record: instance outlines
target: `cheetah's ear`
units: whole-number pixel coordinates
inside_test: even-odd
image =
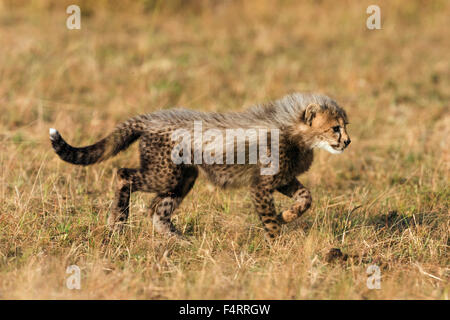
[[[303,114],[303,121],[307,124],[311,126],[313,120],[316,115],[320,110],[320,106],[319,105],[315,103],[310,103],[306,108]]]

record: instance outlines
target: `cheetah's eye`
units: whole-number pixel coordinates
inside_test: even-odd
[[[334,126],[333,128],[332,126],[333,132],[337,133],[340,132],[340,126]]]

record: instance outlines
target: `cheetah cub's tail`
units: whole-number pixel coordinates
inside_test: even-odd
[[[113,132],[105,138],[92,145],[79,148],[73,147],[64,140],[56,129],[50,128],[49,132],[52,145],[53,148],[60,158],[65,161],[73,164],[85,166],[103,161],[117,154],[121,151],[127,148],[141,136],[144,128],[143,120],[139,117],[135,117],[117,126]]]

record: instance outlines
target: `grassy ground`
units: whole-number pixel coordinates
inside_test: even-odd
[[[65,29],[66,8],[44,1],[12,8],[4,0],[0,10],[0,266],[0,298],[34,298],[257,299],[449,299],[449,214],[450,56],[449,1],[380,2],[382,30],[366,30],[366,9],[373,1],[336,2],[258,1],[230,1],[213,5],[206,1],[180,10],[147,0],[142,7],[116,10],[91,6],[88,1],[82,2],[82,30]],[[299,221],[284,228],[282,237],[271,247],[266,245],[258,219],[253,212],[247,190],[222,191],[209,189],[202,177],[179,209],[175,222],[193,241],[188,247],[154,234],[147,210],[152,195],[139,193],[132,196],[131,225],[126,234],[105,242],[105,222],[114,196],[116,168],[137,166],[136,146],[110,161],[85,169],[64,163],[55,156],[48,140],[48,127],[56,127],[71,144],[82,145],[96,141],[129,116],[179,105],[198,110],[241,110],[255,103],[277,98],[294,91],[319,91],[336,98],[349,114],[352,145],[340,157],[317,151],[313,168],[299,179],[312,190],[314,205]],[[81,290],[66,289],[66,267],[74,263],[81,268]],[[368,290],[366,269],[373,263],[381,269],[381,290]],[[331,248],[339,248],[349,259],[326,260]],[[290,205],[289,199],[276,195],[278,210]]]

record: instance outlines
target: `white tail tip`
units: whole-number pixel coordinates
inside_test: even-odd
[[[49,129],[50,139],[53,139],[58,133],[58,131],[56,129],[52,128]]]

